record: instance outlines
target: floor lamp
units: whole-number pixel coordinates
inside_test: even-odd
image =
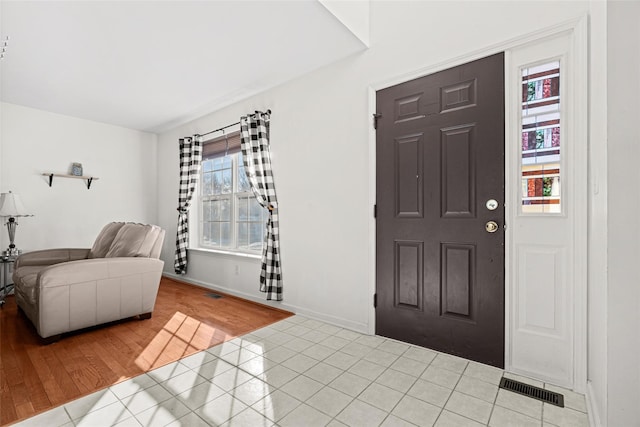
[[[16,220],[17,217],[26,217],[34,215],[27,214],[19,196],[11,192],[0,194],[0,217],[4,217],[8,218],[6,225],[8,230],[10,244],[7,250],[3,252],[3,256],[18,256],[22,251],[16,248],[15,242],[15,236],[16,228],[18,224]]]

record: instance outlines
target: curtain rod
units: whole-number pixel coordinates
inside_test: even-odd
[[[240,120],[239,122],[233,123],[222,127],[218,129],[213,130],[202,134],[198,134],[201,136],[205,136],[216,132],[221,131],[230,127],[240,124]],[[271,110],[269,108],[266,112],[266,114],[271,114]],[[252,115],[258,114],[260,112],[256,110]]]

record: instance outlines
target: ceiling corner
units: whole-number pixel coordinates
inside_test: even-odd
[[[370,45],[370,0],[353,1],[333,0],[317,0],[332,14],[352,33],[368,48]]]

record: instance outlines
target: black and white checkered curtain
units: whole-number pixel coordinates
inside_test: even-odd
[[[174,269],[177,274],[185,274],[187,265],[188,231],[188,212],[190,205],[197,183],[202,156],[202,137],[195,135],[192,137],[187,137],[179,140],[180,154],[180,180],[179,195],[178,218]]]
[[[260,112],[241,117],[241,148],[245,170],[253,192],[261,206],[269,210],[270,215],[267,223],[266,240],[262,258],[262,268],[260,278],[260,291],[265,292],[268,300],[282,300],[282,282],[279,241],[278,207],[271,165],[269,142],[269,114]]]

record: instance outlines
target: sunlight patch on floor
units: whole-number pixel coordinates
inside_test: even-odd
[[[135,363],[139,368],[145,371],[159,367],[171,362],[222,342],[230,338],[226,333],[202,322],[181,312],[176,312],[136,358]]]

